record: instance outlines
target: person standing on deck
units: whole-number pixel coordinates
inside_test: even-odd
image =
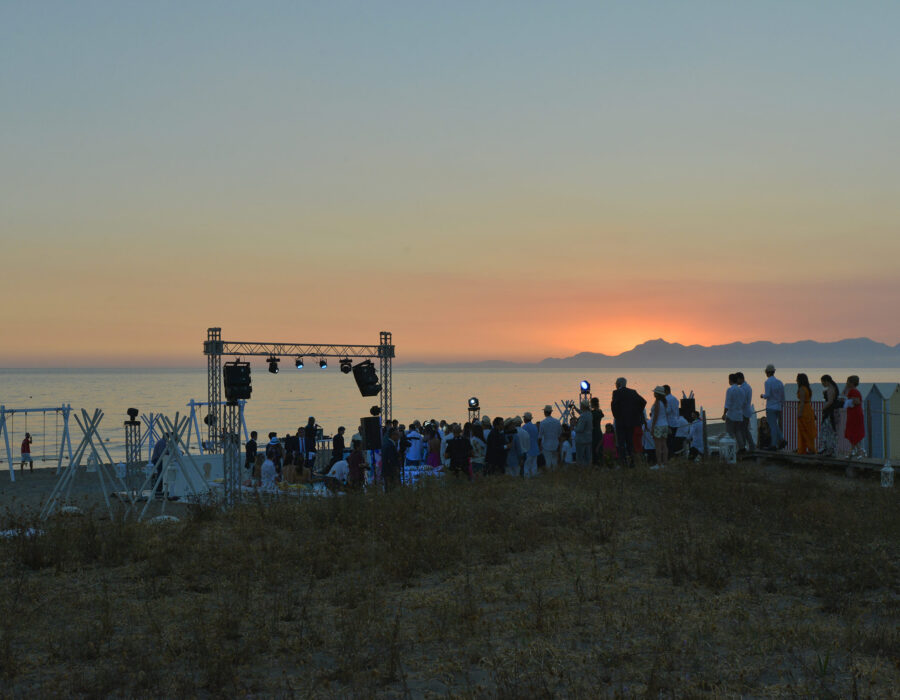
[[[858,459],[865,457],[865,450],[861,443],[865,436],[865,420],[862,405],[862,396],[858,389],[860,381],[858,375],[852,375],[847,378],[843,395],[847,412],[844,436],[851,445],[850,457]]]
[[[776,369],[773,364],[768,364],[765,369],[766,380],[764,387],[764,393],[759,397],[766,400],[766,415],[771,437],[769,450],[782,450],[787,444],[784,438],[783,425],[784,384],[775,375]]]
[[[797,434],[798,446],[797,453],[802,455],[809,454],[816,455],[817,431],[815,417],[811,402],[812,398],[811,387],[806,373],[798,373],[797,378],[797,399],[798,403],[797,416]]]
[[[743,417],[743,405],[745,398],[744,394],[737,383],[736,375],[733,373],[728,375],[729,387],[726,392],[724,409],[722,417],[726,427],[726,431],[735,441],[737,450],[744,449],[744,441],[742,425]]]
[[[739,385],[744,393],[745,401],[743,408],[744,418],[742,422],[742,426],[748,450],[755,451],[755,446],[750,429],[750,419],[753,414],[752,401],[752,389],[745,379],[743,372],[737,371],[736,376]]]

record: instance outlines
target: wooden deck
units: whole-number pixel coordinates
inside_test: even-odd
[[[884,461],[870,458],[860,459],[851,459],[847,457],[826,457],[819,455],[803,455],[786,451],[776,451],[758,450],[753,452],[740,455],[739,460],[757,460],[761,459],[807,467],[819,466],[834,469],[842,469],[851,476],[851,472],[880,472],[884,465]]]

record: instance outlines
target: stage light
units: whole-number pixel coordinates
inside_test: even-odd
[[[271,356],[267,359],[268,365],[268,371],[271,373],[276,374],[279,372],[279,368],[278,363],[280,362],[280,358],[275,357]]]
[[[296,369],[303,369],[304,365],[304,362],[302,357],[297,357],[295,360],[295,365]]]
[[[327,369],[327,360],[324,358],[320,358],[319,363],[320,369]]]
[[[376,416],[380,415],[381,411],[380,407],[376,405],[377,406],[372,406],[370,409],[370,413],[373,417]]]
[[[136,422],[137,418],[139,414],[139,410],[135,408],[130,408],[126,410],[131,422]]]
[[[477,397],[472,397],[468,399],[468,407],[471,409],[475,409],[479,408],[479,401]]]
[[[582,393],[586,393],[590,392],[590,383],[586,380],[582,380],[580,383],[580,388]]]
[[[340,361],[340,371],[345,374],[351,373],[352,369],[352,361],[348,358],[342,358]]]

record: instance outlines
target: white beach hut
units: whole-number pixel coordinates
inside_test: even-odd
[[[900,459],[900,383],[894,382],[880,382],[873,385],[868,393],[863,394],[866,414],[866,425],[868,452],[869,456],[878,459]]]

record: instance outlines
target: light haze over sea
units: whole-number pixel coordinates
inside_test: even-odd
[[[393,417],[406,424],[415,418],[465,421],[468,397],[478,396],[484,414],[510,416],[530,411],[539,419],[543,405],[577,397],[579,380],[587,379],[611,422],[609,403],[614,380],[621,373],[629,379],[629,385],[650,400],[655,385],[669,383],[676,396],[693,391],[698,405],[706,408],[710,418],[721,416],[729,369],[634,369],[619,371],[588,369],[500,369],[394,368]],[[102,408],[106,414],[99,430],[116,460],[124,457],[123,428],[127,408],[136,407],[143,413],[160,412],[173,416],[176,411],[188,412],[188,400],[206,401],[206,367],[192,369],[0,369],[0,403],[8,408],[48,407],[69,403],[76,409]],[[311,414],[330,436],[339,425],[345,425],[352,435],[359,421],[379,399],[361,397],[351,374],[342,374],[334,363],[325,371],[310,363],[300,372],[286,361],[278,375],[270,374],[262,361],[252,364],[253,395],[246,408],[247,427],[264,435],[274,429],[280,436],[304,424]],[[805,371],[813,383],[828,371],[841,386],[851,369],[779,368],[778,375],[786,384],[794,381],[797,371]],[[39,415],[29,416],[28,429],[34,438],[33,452],[37,455],[44,451],[43,420]],[[861,381],[898,381],[900,370],[894,368],[859,371]],[[25,429],[23,416],[17,415],[10,434],[10,445],[15,461]],[[762,369],[743,368],[756,397],[761,393],[764,380]],[[56,438],[54,416],[47,416],[47,452]],[[80,434],[73,420],[73,449]],[[755,397],[756,409],[763,408],[765,403]],[[5,461],[5,447],[0,440],[0,450]]]

